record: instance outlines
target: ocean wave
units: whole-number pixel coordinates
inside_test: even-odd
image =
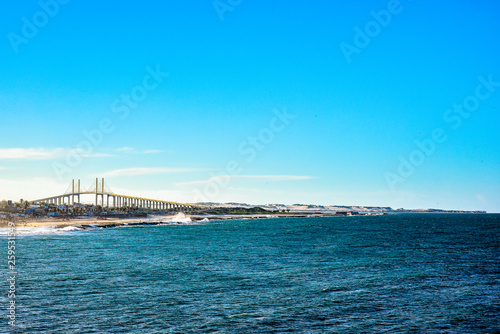
[[[37,227],[15,227],[15,236],[32,235],[41,235],[60,234],[78,231],[82,231],[82,229],[74,226],[61,227],[49,226],[41,226]],[[9,232],[10,228],[0,228],[0,236],[7,236]]]

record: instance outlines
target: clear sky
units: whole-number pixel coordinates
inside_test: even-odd
[[[356,205],[500,211],[500,4],[493,0],[456,1],[443,3],[422,0],[382,1],[194,1],[143,1],[134,3],[90,1],[29,1],[2,2],[0,16],[0,199],[30,199],[62,193],[74,177],[89,186],[95,177],[103,177],[114,191],[176,201],[233,201],[257,204],[274,203],[302,203]]]

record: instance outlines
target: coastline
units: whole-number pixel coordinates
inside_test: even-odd
[[[170,223],[189,224],[205,221],[241,219],[258,219],[302,217],[314,216],[307,214],[277,214],[273,215],[259,214],[237,215],[231,213],[226,215],[185,215],[190,221],[175,221],[176,215],[153,215],[148,217],[109,218],[101,220],[96,217],[70,218],[63,219],[59,218],[36,218],[26,219],[4,220],[0,221],[0,228],[7,228],[9,221],[14,221],[17,228],[64,228],[68,227],[83,228],[105,228],[123,226],[146,225],[150,225]]]
[[[309,213],[266,214],[196,214],[179,216],[179,213],[175,215],[151,215],[147,217],[135,217],[117,218],[113,217],[104,219],[100,219],[96,216],[88,217],[56,218],[50,218],[46,217],[40,218],[26,218],[0,219],[0,229],[5,229],[9,227],[9,222],[14,222],[16,227],[22,229],[69,229],[82,230],[100,228],[108,228],[124,226],[156,225],[171,224],[196,224],[202,222],[244,219],[262,219],[285,218],[325,217],[342,217],[371,216],[367,215],[346,216],[344,215]]]

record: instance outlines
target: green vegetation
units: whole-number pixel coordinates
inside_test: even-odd
[[[239,207],[228,208],[222,207],[218,207],[205,211],[205,213],[212,214],[231,214],[235,215],[240,214],[244,215],[245,214],[272,214],[273,212],[264,209],[260,207],[245,208]]]

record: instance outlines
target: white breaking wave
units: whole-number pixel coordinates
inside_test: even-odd
[[[76,231],[81,231],[81,229],[73,226],[69,226],[60,228],[52,226],[46,226],[42,227],[15,227],[15,234],[20,236],[25,235],[42,235],[59,234]],[[9,228],[0,228],[0,236],[7,236],[9,232]]]
[[[172,222],[179,223],[188,223],[192,222],[191,218],[186,216],[184,213],[181,212],[179,213],[173,217],[172,218]]]

